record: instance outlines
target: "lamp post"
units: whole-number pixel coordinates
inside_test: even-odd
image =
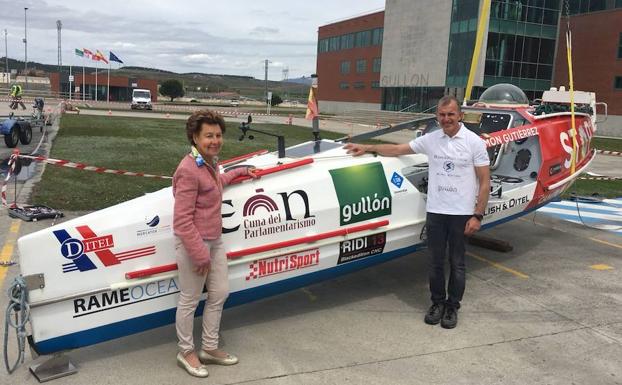
[[[25,46],[25,59],[24,68],[25,74],[24,72],[25,78],[25,86],[24,88],[26,89],[28,85],[27,54],[27,12],[28,8],[24,6],[24,37],[23,41]]]
[[[4,29],[5,45],[5,66],[6,76],[8,77],[9,72],[8,57],[8,53],[7,34],[7,29]],[[8,84],[8,79],[7,82]]]

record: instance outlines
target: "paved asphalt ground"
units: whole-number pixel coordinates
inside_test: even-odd
[[[80,370],[77,374],[53,381],[59,384],[170,384],[193,383],[228,384],[622,384],[622,238],[614,233],[595,230],[537,214],[530,215],[487,231],[485,235],[509,241],[514,247],[514,251],[502,253],[469,246],[467,260],[467,289],[457,329],[449,330],[424,324],[423,317],[429,304],[426,271],[425,252],[419,252],[373,268],[225,311],[221,328],[223,348],[239,355],[241,362],[233,367],[210,367],[209,379],[193,379],[175,365],[176,342],[174,326],[170,325],[128,337],[76,350],[67,353]],[[4,212],[0,216],[1,259],[16,259],[14,244],[17,237],[52,225],[50,220],[31,223],[11,219]],[[26,361],[13,375],[0,374],[0,384],[36,384],[36,379],[27,371],[33,360],[27,352]],[[5,287],[19,272],[18,266],[0,267],[0,308],[6,308]],[[602,157],[605,162],[603,174],[613,166],[619,170],[620,158]],[[9,345],[11,353],[16,351],[13,335]],[[69,219],[80,213],[67,213]]]

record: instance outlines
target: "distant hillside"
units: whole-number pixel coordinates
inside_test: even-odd
[[[313,80],[314,79],[310,77],[306,77],[302,76],[304,77],[289,79],[285,80],[282,82],[288,83],[303,84],[309,86],[312,84]]]
[[[228,92],[233,92],[245,97],[262,100],[264,94],[265,86],[264,81],[248,76],[217,74],[209,74],[194,72],[181,74],[170,71],[153,68],[133,66],[125,66],[118,69],[111,69],[111,75],[123,76],[156,80],[160,83],[169,79],[177,79],[183,83],[187,91],[187,96],[198,98],[207,93]],[[268,90],[279,95],[283,99],[306,101],[308,88],[306,83],[268,81]],[[28,70],[37,70],[47,72],[58,72],[60,68],[56,65],[46,64],[28,61]],[[23,70],[25,62],[9,58],[9,68]],[[96,71],[93,65],[86,68],[87,73]],[[61,66],[61,71],[69,73],[69,66]],[[73,72],[81,71],[81,66],[73,66]],[[5,58],[0,58],[0,67],[2,69]],[[98,71],[108,69],[103,65],[98,67]]]

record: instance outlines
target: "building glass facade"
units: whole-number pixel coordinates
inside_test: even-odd
[[[539,98],[543,91],[550,89],[553,72],[558,27],[562,0],[492,0],[487,40],[485,62],[478,65],[484,65],[484,76],[483,87],[474,87],[471,97],[476,98],[487,88],[495,84],[502,83],[514,84],[523,89],[530,99]],[[453,0],[452,8],[445,89],[441,87],[389,88],[383,90],[383,109],[398,111],[407,108],[414,111],[424,111],[435,106],[438,99],[449,89],[465,89],[468,78],[476,37],[480,0]]]
[[[550,88],[553,71],[555,49],[561,2],[557,0],[492,0],[491,7],[484,70],[484,81],[483,88],[476,88],[474,93],[476,97],[484,89],[498,83],[512,83],[523,89],[530,98],[539,97],[543,91]],[[454,0],[450,33],[447,78],[447,86],[452,87],[466,87],[472,53],[475,42],[479,4],[479,0]]]
[[[587,13],[596,12],[600,11],[613,9],[618,8],[622,8],[622,0],[569,0],[569,10],[571,15]],[[565,15],[565,9],[564,12]]]

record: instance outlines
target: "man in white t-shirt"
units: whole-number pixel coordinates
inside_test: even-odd
[[[463,116],[458,100],[452,96],[445,96],[439,100],[437,108],[437,119],[441,129],[419,137],[408,143],[369,145],[349,143],[344,146],[351,155],[358,156],[368,152],[386,156],[396,156],[417,153],[428,154],[429,172],[427,199],[427,217],[426,222],[428,247],[430,252],[429,277],[432,305],[427,312],[424,321],[429,324],[440,324],[445,328],[454,328],[457,324],[457,313],[465,288],[465,235],[470,236],[479,230],[488,200],[490,185],[489,160],[485,142],[461,123]],[[446,289],[444,264],[447,256],[450,264],[449,282]]]

